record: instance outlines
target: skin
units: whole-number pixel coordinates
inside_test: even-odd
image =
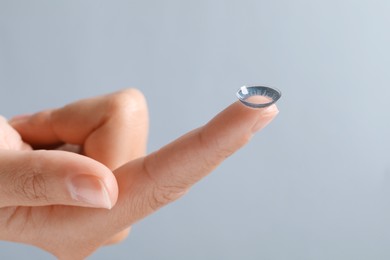
[[[138,90],[128,89],[113,94],[82,100],[58,109],[48,110],[31,115],[18,117],[8,121],[0,117],[0,195],[3,199],[0,203],[0,239],[34,245],[51,253],[60,259],[83,259],[104,245],[119,242],[126,237],[131,225],[185,194],[190,187],[212,171],[225,159],[249,141],[252,136],[267,125],[278,113],[278,108],[274,105],[265,109],[250,109],[238,102],[232,104],[205,125],[188,133],[157,151],[145,156],[148,127],[147,105],[143,96]],[[73,197],[65,183],[75,176],[101,183],[107,199],[92,203]]]

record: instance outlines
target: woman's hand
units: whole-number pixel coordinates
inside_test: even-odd
[[[185,194],[192,185],[209,173],[227,157],[246,143],[254,133],[267,125],[276,115],[278,111],[275,105],[263,110],[249,109],[237,101],[204,126],[194,130],[152,154],[144,156],[145,152],[148,122],[146,105],[142,94],[135,90],[127,90],[106,96],[79,101],[63,108],[38,113],[34,115],[14,119],[10,123],[22,137],[22,141],[17,133],[3,120],[0,132],[5,134],[0,149],[0,179],[5,180],[0,183],[1,194],[7,199],[0,210],[0,239],[33,244],[50,252],[62,259],[81,259],[89,255],[102,245],[123,239],[130,225]],[[69,176],[80,176],[81,180],[77,188],[70,189]],[[87,196],[95,193],[110,198],[98,203]],[[62,151],[51,151],[47,150],[60,147],[77,151],[86,156]],[[32,151],[29,145],[34,148],[45,149],[47,151]],[[94,208],[90,206],[108,208],[115,204],[111,210]],[[96,185],[90,185],[89,177],[93,177]],[[83,197],[82,192],[89,195]],[[114,170],[114,176],[109,169]]]

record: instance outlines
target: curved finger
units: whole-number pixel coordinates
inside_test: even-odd
[[[128,89],[108,95],[82,100],[58,109],[45,111],[31,116],[12,120],[11,123],[21,134],[24,140],[32,144],[36,147],[58,146],[61,143],[67,143],[65,147],[69,147],[69,143],[79,145],[72,148],[81,146],[81,152],[86,155],[104,164],[112,170],[131,160],[144,155],[146,151],[146,147],[148,130],[148,114],[146,102],[141,92],[135,89]],[[129,229],[126,228],[110,239],[109,243],[120,241],[129,234]]]
[[[67,152],[53,151],[20,151],[0,150],[0,207],[13,206],[32,206],[55,205],[66,205],[101,208],[110,208],[116,203],[118,192],[117,182],[111,171],[103,165],[93,160],[83,156]]]
[[[16,118],[9,122],[20,134],[24,141],[32,145],[36,148],[45,148],[59,145],[63,143],[82,145],[84,154],[104,164],[111,169],[115,169],[126,162],[130,160],[144,155],[146,148],[146,140],[148,132],[148,115],[146,102],[141,92],[135,89],[129,89],[103,96],[81,100],[58,109],[48,110],[28,116]]]

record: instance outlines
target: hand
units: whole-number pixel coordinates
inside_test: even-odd
[[[39,176],[30,186],[26,184],[31,200],[42,198],[41,207],[15,201],[4,205],[0,210],[0,239],[32,244],[42,248],[63,259],[81,259],[89,255],[102,245],[128,228],[132,224],[186,193],[191,186],[209,173],[227,157],[247,142],[254,133],[268,124],[278,113],[276,106],[261,110],[250,109],[237,102],[233,104],[204,126],[193,131],[148,156],[143,156],[145,150],[147,121],[146,105],[141,94],[133,90],[129,90],[107,96],[81,101],[57,110],[43,112],[11,122],[12,126],[18,131],[25,141],[34,147],[43,148],[56,147],[64,143],[79,145],[82,153],[94,159],[89,159],[80,155],[56,151],[1,151],[0,176],[10,176],[19,170]],[[99,177],[106,186],[111,204],[115,205],[111,210],[79,207],[67,201],[59,203],[51,200],[51,195],[47,195],[52,186],[52,175],[60,177],[69,173],[69,168],[71,173],[86,173]],[[124,165],[113,171],[119,188],[119,195],[116,199],[117,190],[110,171],[98,161],[113,169],[127,161]],[[27,149],[28,147],[19,140],[12,148]],[[49,161],[42,160],[46,155]]]

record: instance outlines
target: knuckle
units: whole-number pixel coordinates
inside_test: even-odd
[[[240,136],[240,137],[233,141],[226,142],[226,138],[222,136],[210,138],[203,128],[202,130],[198,132],[198,136],[199,142],[201,146],[208,150],[213,151],[215,156],[207,157],[204,158],[206,164],[214,165],[229,157],[239,148],[243,146],[248,143],[251,138],[250,134]]]
[[[147,196],[145,196],[147,205],[150,208],[155,211],[165,205],[176,200],[184,195],[188,190],[188,185],[185,183],[178,183],[178,181],[168,184],[163,183],[152,175],[148,165],[150,165],[149,161],[151,157],[146,157],[143,163],[144,171],[149,182],[149,187]]]
[[[135,89],[127,89],[115,93],[110,95],[110,96],[107,100],[107,108],[105,112],[105,118],[110,121],[118,123],[122,125],[127,125],[138,126],[142,129],[148,128],[148,113],[146,100],[141,92]]]
[[[148,201],[148,206],[154,211],[155,211],[167,204],[176,200],[183,196],[187,191],[188,190],[184,188],[179,186],[171,186],[163,185],[165,186],[159,185],[153,185],[155,186],[151,189],[151,193],[149,197],[148,195],[149,200]]]
[[[250,133],[246,133],[248,134],[243,135],[238,139],[237,140],[235,144],[235,148],[232,153],[234,153],[237,149],[242,147],[248,143],[251,139],[252,138],[252,134]]]
[[[32,170],[31,171],[25,174],[19,176],[19,179],[15,182],[16,186],[16,191],[20,193],[23,197],[32,200],[47,200],[46,193],[45,194],[46,187],[45,180],[42,174],[41,175],[38,171]]]
[[[211,168],[215,166],[217,163],[218,165],[220,161],[225,159],[234,153],[234,149],[231,147],[226,145],[226,142],[220,138],[209,138],[207,134],[202,130],[198,132],[198,138],[200,145],[200,146],[209,151],[213,151],[213,156],[204,156],[200,157],[203,158],[203,162],[207,168]]]
[[[16,194],[17,194],[24,199],[33,200],[42,200],[46,201],[48,200],[46,192],[46,184],[45,177],[38,163],[30,164],[30,165],[34,165],[33,167],[24,169],[20,171],[20,173],[15,175],[13,183],[14,183],[14,187]]]
[[[108,100],[109,104],[109,109],[111,113],[120,113],[123,111],[130,111],[130,112],[146,110],[146,103],[145,99],[143,95],[139,90],[132,88],[124,90],[115,93],[111,95],[110,99]]]
[[[217,155],[220,160],[223,160],[231,156],[235,151],[234,149],[227,147],[219,147],[217,151]]]

